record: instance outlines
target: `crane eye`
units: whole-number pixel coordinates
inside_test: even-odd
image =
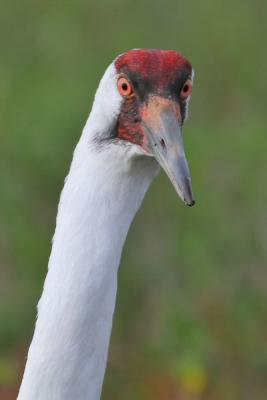
[[[132,86],[130,82],[124,77],[122,77],[122,76],[118,78],[117,83],[118,90],[121,95],[125,97],[126,96],[130,96],[133,92]]]
[[[181,91],[180,93],[181,97],[185,99],[189,96],[191,95],[193,85],[191,80],[189,79],[188,79],[183,86]]]

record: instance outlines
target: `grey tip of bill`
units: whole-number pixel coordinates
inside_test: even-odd
[[[196,202],[194,201],[196,200],[192,200],[190,203],[186,202],[186,205],[190,207],[194,206]]]

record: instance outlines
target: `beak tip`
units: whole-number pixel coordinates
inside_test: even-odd
[[[191,207],[195,205],[195,203],[196,203],[194,199],[192,199],[191,202],[185,202],[187,206]]]

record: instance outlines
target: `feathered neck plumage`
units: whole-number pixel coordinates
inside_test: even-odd
[[[34,335],[29,351],[27,363],[18,400],[82,400],[86,399],[99,400],[105,370],[117,288],[117,272],[124,242],[131,222],[157,170],[157,165],[153,159],[142,155],[136,146],[119,145],[112,142],[96,143],[95,136],[102,129],[104,138],[113,126],[116,112],[108,114],[103,105],[104,115],[99,116],[98,93],[96,97],[96,103],[75,151],[72,165],[60,198],[56,227],[50,259],[48,273],[45,281],[43,293],[38,305],[38,316]]]

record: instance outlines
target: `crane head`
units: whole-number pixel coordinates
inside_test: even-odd
[[[184,58],[182,54],[172,50],[144,49],[136,49],[128,51],[117,57],[108,69],[102,79],[96,96],[95,103],[101,105],[101,120],[107,119],[106,124],[109,128],[113,124],[113,138],[120,142],[125,141],[138,147],[146,155],[154,157],[165,171],[182,200],[189,206],[193,206],[195,202],[193,196],[189,169],[185,154],[182,133],[182,127],[187,115],[188,105],[192,90],[193,82],[193,71],[190,63]],[[95,105],[96,112],[98,116],[97,104]]]
[[[176,51],[138,49],[128,51],[117,58],[115,64],[117,75],[117,89],[123,100],[117,123],[117,134],[118,138],[132,142],[142,147],[147,154],[155,157],[168,176],[179,195],[187,205],[191,206],[195,203],[192,192],[190,174],[184,150],[182,135],[182,127],[187,115],[187,109],[193,85],[193,73],[191,65],[181,54]]]

